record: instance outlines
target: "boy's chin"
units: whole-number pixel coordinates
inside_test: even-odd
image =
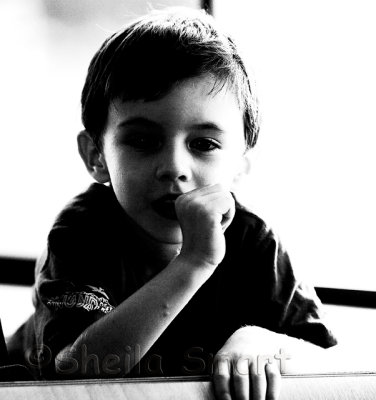
[[[183,239],[181,228],[178,220],[167,219],[159,216],[156,217],[155,213],[150,214],[145,216],[144,214],[138,214],[132,215],[132,213],[127,213],[133,223],[136,230],[142,237],[142,233],[146,234],[146,238],[144,235],[144,239],[148,240],[148,238],[153,240],[162,244],[166,244],[177,245],[182,243]]]

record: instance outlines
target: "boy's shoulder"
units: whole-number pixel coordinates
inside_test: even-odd
[[[271,238],[276,239],[277,235],[272,229],[268,222],[266,222],[263,218],[256,214],[247,207],[238,202],[235,198],[235,202],[236,210],[235,217],[233,223],[235,229],[243,231],[243,234],[254,237],[254,239],[258,241],[262,241],[267,238]]]
[[[71,277],[68,279],[83,279],[88,276],[100,280],[103,273],[103,266],[111,257],[117,261],[120,256],[121,242],[131,241],[131,233],[122,222],[121,207],[117,202],[112,188],[102,184],[93,183],[83,192],[79,194],[69,201],[56,218],[47,236],[45,258],[40,265],[39,271],[47,271],[41,275]],[[120,264],[115,262],[111,264],[116,269]]]
[[[236,213],[232,223],[225,233],[226,240],[233,243],[234,248],[242,248],[247,253],[250,251],[256,251],[261,254],[278,249],[280,251],[286,252],[286,248],[282,242],[280,237],[267,219],[265,219],[249,209],[249,208],[238,202],[235,197]]]
[[[115,198],[112,188],[102,184],[97,183],[93,183],[83,192],[76,196],[70,201],[66,205],[57,216],[52,226],[48,235],[47,242],[50,249],[54,252],[61,254],[69,250],[80,253],[83,248],[89,248],[94,249],[110,243],[114,241],[119,231],[119,225],[121,218],[121,209]]]
[[[52,229],[63,227],[74,227],[79,228],[88,225],[98,225],[98,223],[108,221],[108,216],[118,211],[118,204],[115,200],[113,192],[111,188],[105,185],[97,183],[92,183],[86,190],[76,196],[66,204],[57,216],[53,225]]]

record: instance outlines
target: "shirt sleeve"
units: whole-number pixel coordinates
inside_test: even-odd
[[[237,226],[233,228],[233,235],[228,247],[232,254],[238,253],[235,263],[229,260],[228,264],[232,266],[227,280],[233,279],[238,290],[233,295],[237,300],[233,310],[242,314],[237,318],[244,324],[260,326],[273,331],[305,340],[322,347],[327,348],[338,343],[330,328],[325,316],[324,308],[313,287],[299,278],[293,268],[289,255],[276,234],[264,221],[255,215],[243,209],[239,211]]]
[[[278,330],[291,336],[303,339],[322,347],[327,348],[337,344],[337,341],[326,321],[323,306],[315,291],[314,287],[303,281],[298,279],[292,267],[289,255],[282,245],[278,237],[271,230],[265,230],[265,235],[260,243],[260,259],[263,260],[262,266],[268,273],[271,284],[269,286],[271,303],[270,307],[274,312],[278,326]]]

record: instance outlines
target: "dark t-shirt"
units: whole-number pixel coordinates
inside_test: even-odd
[[[213,357],[235,330],[245,325],[255,325],[309,341],[325,348],[336,344],[336,340],[323,322],[321,304],[313,289],[296,279],[287,254],[276,236],[260,218],[237,204],[234,220],[226,231],[226,254],[220,265],[168,327],[140,362],[132,371],[130,376],[165,376],[210,374]],[[145,274],[146,266],[152,262],[147,242],[142,241],[133,224],[121,209],[111,188],[100,184],[92,184],[87,191],[73,199],[57,218],[48,237],[47,250],[37,264],[34,297],[35,313],[17,333],[10,343],[10,348],[22,345],[27,365],[37,364],[36,355],[39,355],[39,367],[34,372],[44,378],[56,378],[53,359],[67,345],[74,342],[88,326],[109,312],[142,286],[149,279]],[[124,351],[139,361],[139,350],[125,346]],[[60,372],[60,378],[68,375]]]

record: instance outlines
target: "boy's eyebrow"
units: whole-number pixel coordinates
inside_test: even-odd
[[[163,126],[157,122],[144,117],[133,117],[125,120],[119,123],[117,127],[119,128],[124,127],[141,125],[145,127],[157,128],[161,128]],[[218,133],[224,133],[223,129],[219,127],[216,123],[212,122],[204,122],[202,123],[196,123],[189,125],[189,129],[202,131],[207,130],[215,131]]]
[[[218,133],[222,133],[224,132],[222,128],[219,127],[216,123],[212,122],[206,122],[202,123],[192,124],[191,127],[192,128],[196,130],[208,130],[215,131]]]
[[[161,125],[154,121],[144,117],[132,117],[120,122],[117,126],[118,128],[123,127],[139,125],[147,126],[152,127],[161,127],[159,126]]]

